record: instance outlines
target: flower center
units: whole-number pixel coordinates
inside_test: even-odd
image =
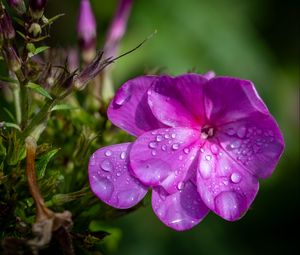
[[[206,125],[202,127],[201,130],[201,138],[204,139],[208,139],[214,136],[215,130],[213,127]]]

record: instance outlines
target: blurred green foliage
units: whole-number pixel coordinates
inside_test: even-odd
[[[176,75],[192,70],[201,73],[213,69],[218,75],[235,76],[251,80],[256,84],[257,89],[281,127],[286,141],[286,149],[279,165],[271,178],[261,181],[261,189],[251,209],[240,221],[229,223],[211,213],[201,224],[188,232],[176,232],[164,226],[154,215],[150,205],[124,217],[104,223],[95,221],[90,224],[90,231],[108,231],[112,235],[106,238],[101,246],[105,254],[140,255],[218,254],[222,255],[283,254],[290,254],[299,249],[297,243],[299,238],[290,231],[295,228],[300,214],[299,209],[299,94],[299,40],[297,32],[299,32],[298,8],[296,1],[289,0],[284,2],[267,0],[191,0],[187,1],[177,0],[136,0],[130,18],[127,32],[122,42],[121,52],[132,48],[157,28],[158,34],[140,49],[125,58],[118,60],[114,66],[113,79],[116,88],[129,78],[146,73],[161,71]],[[75,19],[79,1],[67,1],[49,0],[48,16],[53,16],[60,12],[66,12],[65,16],[53,26],[50,46],[71,46],[76,44]],[[104,39],[106,30],[116,5],[116,1],[94,0],[92,2],[98,23],[99,49]],[[53,148],[58,148],[63,144],[68,144],[63,134],[48,143],[53,143]],[[69,183],[61,183],[58,190],[63,193]],[[61,148],[60,161],[64,156],[64,151],[69,151],[73,148]],[[56,118],[50,125],[60,125],[60,118]],[[108,138],[111,141],[125,138]],[[91,117],[82,116],[87,122]],[[83,172],[87,170],[86,166],[81,166]],[[63,118],[73,118],[67,114]],[[84,208],[81,217],[85,217]],[[78,120],[77,128],[82,120]],[[80,203],[76,209],[80,210]]]

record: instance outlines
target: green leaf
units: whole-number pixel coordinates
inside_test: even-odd
[[[31,57],[32,57],[50,48],[51,47],[46,46],[42,46],[37,48],[32,52],[32,51],[28,54],[30,58]]]
[[[21,32],[20,31],[16,31],[22,38],[26,40],[26,36]]]
[[[60,104],[56,105],[50,110],[53,111],[67,110],[71,110],[78,109],[78,107],[76,107],[66,104]]]
[[[24,26],[24,21],[21,19],[17,17],[13,17],[14,21],[19,24],[19,25]]]
[[[49,19],[48,19],[47,23],[42,26],[42,28],[46,26],[46,25],[50,25],[55,21],[66,14],[62,13],[60,14],[59,14]]]
[[[7,128],[7,127],[12,128],[14,128],[20,131],[21,131],[21,128],[16,124],[7,122],[3,122],[3,126]]]
[[[46,168],[49,162],[53,156],[61,149],[55,149],[48,152],[41,157],[39,159],[37,162],[36,167],[38,175],[38,179],[42,178],[44,177]]]
[[[44,96],[52,100],[53,99],[49,93],[49,92],[39,85],[35,83],[31,82],[27,82],[29,83],[25,86],[27,87]]]
[[[16,122],[16,120],[14,116],[8,109],[4,107],[3,109],[7,114],[13,122]]]
[[[5,82],[18,84],[18,80],[8,77],[5,77],[0,75],[0,80]]]

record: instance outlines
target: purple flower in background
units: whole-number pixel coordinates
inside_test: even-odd
[[[104,49],[104,57],[114,57],[116,53],[119,43],[123,36],[126,30],[127,22],[129,17],[133,2],[133,0],[120,0],[115,14],[110,26],[106,39]]]
[[[154,212],[163,223],[176,230],[190,229],[201,221],[210,210],[226,220],[233,221],[238,219],[248,210],[256,195],[259,187],[258,179],[270,177],[283,151],[284,141],[278,126],[250,81],[227,77],[213,77],[213,72],[206,75],[187,74],[176,77],[164,76],[145,76],[136,78],[125,83],[117,92],[108,109],[108,117],[117,126],[137,137],[136,142],[114,145],[99,149],[92,156],[89,163],[89,176],[91,189],[102,201],[116,208],[128,208],[134,206],[144,197],[148,188],[152,187],[152,204]]]
[[[96,22],[91,5],[89,0],[82,0],[80,4],[78,17],[77,22],[77,32],[81,49],[86,51],[91,50],[95,50],[96,45],[97,27]]]
[[[36,19],[37,19],[41,18],[44,12],[44,9],[47,3],[47,0],[29,0],[29,4],[31,16]]]

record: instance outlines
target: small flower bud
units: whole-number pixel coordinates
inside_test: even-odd
[[[13,47],[11,46],[7,46],[3,48],[2,53],[8,65],[8,67],[11,71],[16,72],[21,69],[21,61],[17,53]]]
[[[41,33],[42,31],[41,26],[37,23],[32,23],[31,26],[30,25],[28,32],[29,30],[29,33],[33,34],[34,37],[38,37]]]
[[[41,18],[44,12],[44,9],[47,2],[47,0],[29,0],[29,8],[31,16],[35,19],[37,19]]]
[[[80,4],[78,17],[77,22],[77,33],[79,41],[80,48],[81,48],[83,52],[87,53],[88,52],[93,52],[93,56],[89,57],[91,59],[90,60],[94,58],[96,45],[96,35],[97,37],[96,30],[97,30],[95,17],[94,16],[91,5],[89,0],[82,0]]]
[[[15,30],[12,23],[11,17],[9,16],[2,3],[0,3],[0,38],[6,39],[13,39],[15,36]]]
[[[20,15],[22,15],[26,12],[26,8],[25,4],[23,0],[7,0],[8,4]]]

